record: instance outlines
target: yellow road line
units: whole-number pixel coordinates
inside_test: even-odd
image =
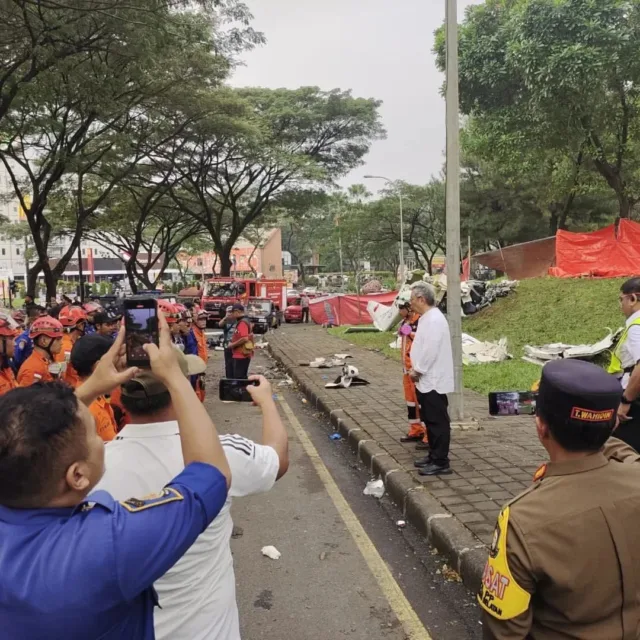
[[[354,540],[360,552],[394,613],[402,625],[408,640],[433,640],[423,625],[384,561],[347,502],[319,455],[317,450],[288,404],[282,396],[278,395],[279,402],[289,422],[321,480],[338,512]]]

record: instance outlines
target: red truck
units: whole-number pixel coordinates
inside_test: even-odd
[[[240,302],[246,306],[249,298],[267,298],[272,301],[278,313],[282,313],[286,309],[287,303],[287,284],[286,280],[262,278],[254,279],[227,277],[217,277],[209,280],[205,285],[203,292],[201,305],[208,314],[207,321],[207,326],[214,326],[225,315],[226,309],[229,305]]]

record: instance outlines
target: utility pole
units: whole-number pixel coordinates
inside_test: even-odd
[[[447,314],[451,336],[454,366],[455,393],[450,394],[450,414],[453,421],[462,421],[464,416],[461,326],[462,312],[460,282],[460,209],[459,164],[459,107],[458,84],[458,45],[457,4],[456,0],[446,0],[446,181],[446,257],[447,279]]]

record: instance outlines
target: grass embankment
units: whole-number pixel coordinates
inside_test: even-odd
[[[481,340],[494,341],[506,336],[509,352],[515,357],[509,361],[468,366],[463,369],[465,386],[481,393],[502,390],[528,390],[540,375],[540,367],[521,360],[524,345],[540,345],[553,342],[563,342],[571,344],[592,343],[604,337],[608,327],[614,329],[623,325],[624,319],[619,309],[618,294],[622,280],[583,280],[543,278],[522,281],[516,291],[475,315],[463,320],[463,331]],[[344,335],[345,326],[330,331],[354,344],[377,350],[392,358],[400,359],[399,351],[388,348],[396,333],[354,334]]]

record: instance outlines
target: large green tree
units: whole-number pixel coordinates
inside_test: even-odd
[[[246,103],[251,116],[243,133],[231,135],[214,135],[201,123],[193,127],[189,144],[176,170],[176,187],[172,192],[176,205],[206,228],[221,262],[221,274],[229,275],[231,268],[231,250],[246,228],[255,223],[274,205],[281,194],[315,185],[329,184],[360,164],[373,141],[384,136],[378,110],[381,103],[372,99],[354,98],[349,91],[322,91],[314,86],[296,89],[240,89],[236,92]]]
[[[640,4],[635,0],[489,0],[483,4],[469,8],[460,30],[460,111],[484,121],[485,128],[493,130],[493,152],[510,163],[517,164],[530,148],[544,149],[553,164],[572,163],[596,172],[616,197],[620,217],[629,217],[640,195],[640,148],[637,138],[640,121],[638,86],[640,79]],[[436,50],[440,67],[445,65],[444,36],[441,30],[436,37]],[[564,197],[570,197],[570,187]]]

